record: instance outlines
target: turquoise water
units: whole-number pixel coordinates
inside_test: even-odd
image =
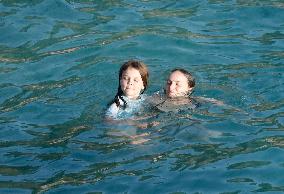
[[[0,0],[0,168],[0,193],[253,193],[280,193],[284,191],[284,100],[284,74],[284,4],[282,0],[224,1],[220,0],[182,1],[157,0],[101,1],[73,0]],[[208,103],[193,111],[177,112],[163,112],[132,124],[124,124],[106,123],[103,118],[106,105],[114,96],[117,88],[117,76],[120,65],[130,59],[136,59],[144,61],[150,69],[150,86],[146,93],[149,95],[161,89],[170,70],[176,67],[183,67],[192,72],[196,78],[197,86],[194,95],[213,98],[223,101],[227,106],[218,106]],[[128,136],[115,135],[111,132],[124,131],[138,135],[147,134],[145,143],[134,144]],[[159,124],[138,129],[137,124],[155,122]]]

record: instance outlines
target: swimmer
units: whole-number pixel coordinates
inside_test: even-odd
[[[166,94],[168,98],[175,99],[176,104],[181,103],[180,101],[184,102],[185,103],[193,103],[194,99],[196,105],[197,101],[202,102],[209,102],[213,103],[217,105],[225,105],[224,103],[218,100],[212,98],[198,97],[190,98],[192,93],[193,93],[195,85],[195,79],[192,75],[191,73],[184,69],[181,69],[177,68],[173,70],[172,70],[167,81],[166,88]]]
[[[164,112],[173,111],[178,111],[182,109],[195,108],[197,105],[194,100],[190,97],[194,90],[195,86],[195,80],[191,73],[187,71],[184,69],[178,68],[176,68],[171,71],[169,76],[168,76],[164,91],[155,93],[149,100],[149,102],[155,106],[155,107]]]
[[[167,80],[166,85],[165,91],[167,98],[187,97],[191,95],[195,86],[195,80],[193,76],[187,70],[177,68],[172,70]]]
[[[147,89],[148,85],[149,74],[147,66],[143,63],[135,60],[130,60],[122,65],[119,71],[119,80],[118,89],[116,94],[113,100],[109,103],[109,107],[106,112],[106,119],[107,123],[111,124],[114,129],[108,132],[109,135],[121,136],[125,136],[130,138],[132,144],[140,144],[149,140],[142,137],[149,135],[146,133],[140,133],[136,130],[141,128],[139,123],[133,116],[140,111],[142,107],[142,103],[145,99],[144,92]]]
[[[177,111],[189,109],[194,109],[199,106],[200,102],[208,102],[213,103],[219,105],[224,105],[224,103],[220,101],[216,100],[212,98],[198,97],[192,97],[192,93],[194,92],[195,85],[195,79],[191,73],[184,69],[180,68],[176,68],[171,71],[169,76],[168,76],[164,91],[165,92],[158,92],[151,97],[153,98],[149,100],[153,105],[161,111],[166,112],[173,111]]]
[[[145,99],[142,95],[147,88],[148,84],[149,73],[147,66],[143,63],[138,61],[130,60],[122,65],[119,71],[119,81],[117,93],[111,103],[105,115],[109,118],[116,118],[119,113],[123,110],[128,111],[132,108],[138,108],[139,104]]]

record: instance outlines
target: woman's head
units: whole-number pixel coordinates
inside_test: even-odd
[[[166,93],[167,97],[173,98],[175,97],[188,96],[192,93],[195,86],[195,80],[191,74],[187,71],[186,70],[177,68],[177,69],[172,70],[167,80],[166,87]]]
[[[130,60],[122,65],[119,72],[119,78],[118,95],[122,95],[126,96],[131,99],[135,99],[140,96],[139,95],[145,91],[148,85],[148,81],[149,75],[148,70],[146,65],[141,62],[132,60]]]

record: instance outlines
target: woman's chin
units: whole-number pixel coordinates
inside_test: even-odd
[[[168,98],[172,98],[176,97],[176,94],[174,93],[168,93],[167,96]]]

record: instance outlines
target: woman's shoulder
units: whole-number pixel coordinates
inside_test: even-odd
[[[199,103],[199,104],[202,103],[209,103],[207,102],[221,106],[225,106],[224,102],[223,102],[219,100],[213,99],[215,98],[211,98],[200,96],[198,96],[193,99]]]
[[[106,116],[108,117],[112,117],[112,118],[117,116],[117,115],[119,111],[119,107],[115,104],[117,103],[112,103],[108,108],[106,111]]]
[[[122,99],[118,98],[119,102],[120,105],[118,106],[116,102],[114,102],[111,104],[110,105],[106,111],[106,115],[107,117],[116,118],[119,112],[119,110],[120,110],[123,105],[124,107],[124,101]]]

